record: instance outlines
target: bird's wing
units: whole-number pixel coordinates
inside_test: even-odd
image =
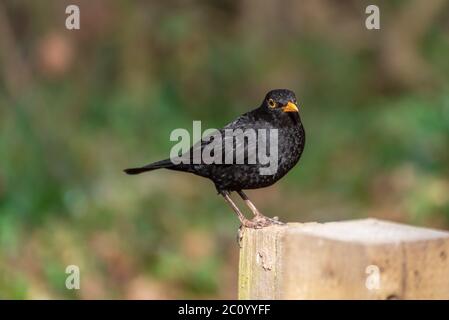
[[[203,156],[207,156],[213,153],[215,160],[221,159],[221,164],[250,163],[256,163],[257,145],[257,136],[255,130],[247,130],[250,129],[254,129],[249,126],[250,122],[250,113],[246,113],[227,125],[223,129],[218,130],[202,139],[201,144],[201,151],[205,153]],[[200,147],[200,143],[192,148],[194,149]],[[215,158],[216,154],[220,155]]]
[[[257,146],[257,138],[256,131],[247,129],[255,129],[250,112],[241,116],[221,129],[214,132],[204,137],[199,141],[187,152],[176,159],[179,161],[181,160],[185,163],[189,163],[198,164],[203,163],[210,164],[212,160],[216,165],[220,158],[221,164],[240,163],[240,162],[252,164],[256,162]],[[209,162],[204,161],[209,155]]]

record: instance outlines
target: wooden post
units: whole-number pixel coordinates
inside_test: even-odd
[[[290,223],[285,226],[274,226],[261,229],[245,229],[242,241],[239,270],[239,299],[449,299],[449,232],[446,232],[371,219],[323,223]]]

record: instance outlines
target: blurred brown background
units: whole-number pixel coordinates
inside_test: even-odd
[[[449,2],[441,0],[383,1],[334,0],[274,1],[107,1],[7,0],[0,3],[0,298],[26,299],[41,298],[236,298],[238,249],[235,239],[238,221],[209,182],[193,175],[162,171],[131,178],[123,174],[121,169],[166,157],[173,143],[168,138],[173,128],[191,128],[193,120],[203,120],[203,127],[220,127],[242,113],[258,105],[269,88],[292,88],[300,100],[302,117],[307,133],[307,145],[300,164],[276,186],[249,193],[265,215],[279,215],[283,221],[330,221],[368,216],[445,229],[449,227]],[[65,7],[77,3],[81,12],[81,30],[65,30]],[[81,268],[81,290],[65,289],[65,267],[73,263]],[[365,29],[365,7],[371,3],[380,6],[381,30]]]

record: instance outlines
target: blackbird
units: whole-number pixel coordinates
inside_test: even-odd
[[[192,173],[209,179],[214,183],[217,190],[224,198],[238,216],[242,226],[249,228],[260,228],[274,224],[284,224],[276,218],[269,218],[260,213],[243,191],[245,189],[257,189],[272,185],[280,179],[296,165],[300,158],[305,144],[305,132],[299,114],[296,97],[293,91],[285,89],[278,89],[268,92],[259,107],[242,115],[221,129],[202,139],[186,152],[170,159],[161,160],[138,168],[124,169],[126,173],[131,175],[162,168]],[[248,220],[230,197],[230,192],[237,192],[254,215],[254,219]],[[261,171],[268,166],[268,162],[259,155],[263,145],[270,152],[276,170]],[[214,151],[209,153],[216,161],[206,161],[197,158],[206,149]],[[242,136],[228,134],[238,132],[252,132],[257,132],[257,139],[249,139],[255,136],[247,135]],[[235,160],[243,158],[243,163]],[[233,161],[222,161],[228,159]]]

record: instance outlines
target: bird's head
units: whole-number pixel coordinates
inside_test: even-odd
[[[295,93],[289,90],[285,89],[276,89],[268,92],[262,104],[266,108],[270,111],[276,112],[287,113],[294,112],[298,113],[299,112],[296,98]]]

